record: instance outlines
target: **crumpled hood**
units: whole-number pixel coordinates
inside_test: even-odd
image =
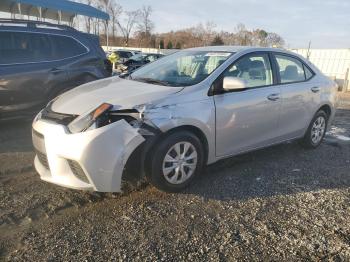
[[[73,89],[72,90],[61,95],[52,103],[51,108],[54,112],[66,114],[72,114],[79,115],[88,112],[103,103],[109,103],[113,105],[119,106],[123,109],[129,109],[135,106],[148,103],[166,97],[166,96],[177,92],[181,90],[181,87],[172,87],[149,84],[131,80],[127,80],[117,77],[108,78],[88,83]]]

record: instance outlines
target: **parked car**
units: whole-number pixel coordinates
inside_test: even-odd
[[[0,19],[0,119],[5,119],[15,117],[21,117],[34,111],[38,112],[47,102],[63,92],[85,83],[110,76],[112,68],[103,51],[100,46],[99,41],[97,36],[92,35],[80,32],[70,27],[41,22],[22,20],[14,20]]]
[[[140,53],[131,57],[125,62],[119,66],[119,67],[123,73],[130,73],[134,71],[144,65],[148,63],[153,62],[158,59],[164,56],[163,54],[151,53],[144,54]]]
[[[200,174],[203,167],[224,158],[291,140],[298,139],[308,148],[315,148],[319,146],[334,117],[336,105],[336,84],[325,76],[311,63],[298,55],[284,50],[267,48],[231,47],[222,46],[187,49],[165,57],[138,69],[126,79],[114,77],[89,83],[64,94],[53,101],[37,115],[33,123],[33,142],[36,149],[35,166],[42,180],[71,188],[110,192],[120,191],[122,178],[127,180],[136,178],[137,171],[144,172],[151,184],[164,191],[176,192],[183,189]]]
[[[130,50],[117,50],[112,52],[116,53],[119,58],[119,63],[123,63],[127,61],[131,57],[141,52]]]

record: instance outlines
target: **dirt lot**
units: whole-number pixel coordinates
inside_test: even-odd
[[[350,96],[344,96],[331,133],[327,135],[326,141],[316,150],[304,150],[295,142],[281,145],[225,160],[209,167],[198,181],[185,192],[178,194],[165,194],[147,185],[131,192],[117,195],[91,193],[69,190],[40,181],[32,166],[34,156],[31,144],[31,123],[2,123],[0,127],[0,260],[23,261],[85,260],[89,261],[116,260],[143,261],[166,260],[216,261],[235,260],[271,260],[280,261],[321,260],[350,261],[350,141],[346,141],[350,134]]]

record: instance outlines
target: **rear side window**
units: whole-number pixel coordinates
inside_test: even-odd
[[[311,79],[314,75],[314,74],[309,68],[304,65],[304,68],[306,80],[307,80]]]
[[[49,39],[45,34],[30,33],[24,32],[0,32],[0,64],[11,64],[22,63],[39,62],[51,60],[53,58],[53,54]]]
[[[54,58],[57,59],[63,59],[77,56],[86,53],[88,50],[80,43],[74,39],[70,37],[64,36],[54,35],[50,35],[49,37],[54,47]]]
[[[119,51],[118,53],[120,58],[130,58],[132,55],[132,53],[128,52]]]
[[[9,32],[0,32],[0,64],[18,64],[31,63],[44,62],[73,57],[87,52],[89,50],[73,38],[64,36],[25,32]]]
[[[281,55],[275,55],[279,69],[280,76],[281,80],[281,83],[289,83],[305,81],[306,79],[303,63],[299,60],[295,58],[287,56]]]

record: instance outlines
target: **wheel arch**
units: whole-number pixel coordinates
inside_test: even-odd
[[[333,112],[332,113],[332,109],[331,106],[327,104],[323,104],[316,112],[316,113],[321,110],[325,112],[328,116],[329,118]]]
[[[207,163],[209,151],[209,146],[207,138],[203,131],[199,128],[195,126],[191,125],[181,125],[183,126],[178,126],[161,133],[151,136],[143,143],[137,148],[134,151],[129,158],[125,166],[125,169],[123,173],[123,179],[130,182],[135,183],[144,176],[144,172],[149,172],[150,168],[151,159],[153,156],[153,152],[159,141],[163,140],[168,136],[174,133],[182,131],[187,131],[193,134],[198,137],[203,144],[204,148],[204,163]]]
[[[162,134],[160,138],[158,139],[163,139],[171,134],[181,131],[187,131],[197,136],[203,144],[204,154],[205,158],[204,159],[204,163],[207,163],[209,151],[209,147],[208,140],[206,136],[203,131],[199,128],[195,126],[191,125],[183,125],[171,129]]]

